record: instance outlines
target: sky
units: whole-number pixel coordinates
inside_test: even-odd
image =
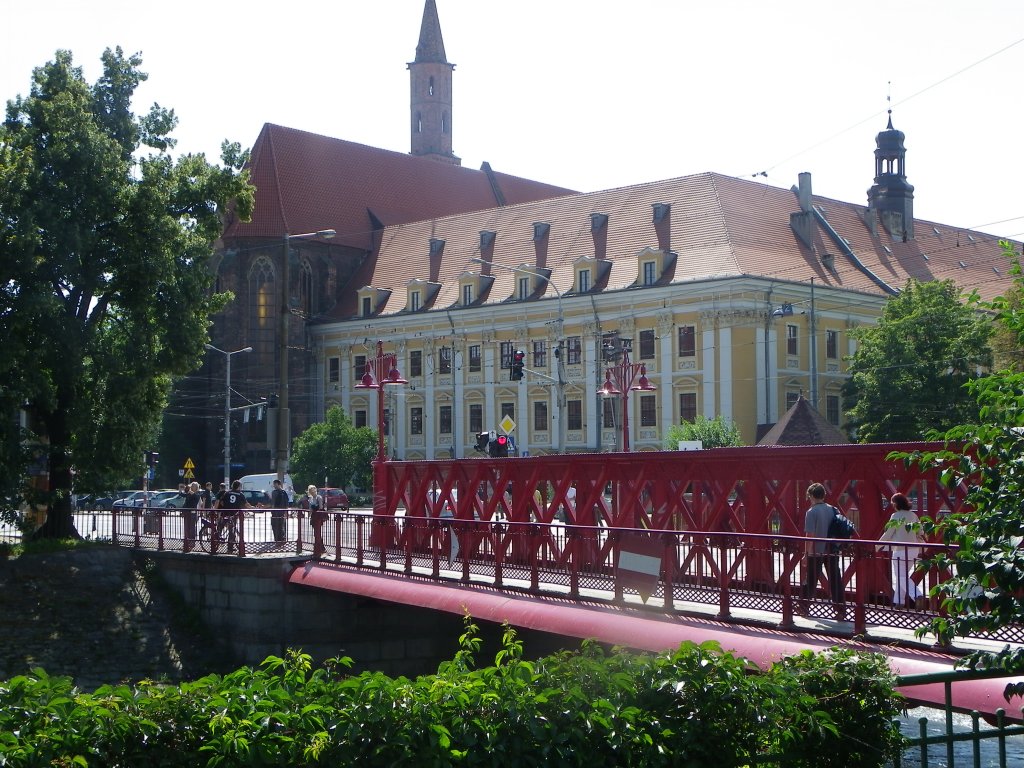
[[[449,62],[454,63],[453,150],[470,169],[486,161],[499,171],[583,191],[594,191],[711,171],[789,189],[802,171],[811,172],[814,194],[863,205],[873,180],[875,139],[891,107],[894,126],[906,133],[907,177],[914,186],[917,218],[1024,239],[1024,130],[1024,2],[1015,0],[863,0],[853,3],[794,0],[436,0]],[[0,96],[4,101],[29,92],[32,70],[67,48],[90,82],[99,75],[101,54],[108,46],[141,53],[149,80],[137,90],[134,107],[141,114],[153,103],[176,110],[178,152],[202,152],[217,160],[224,138],[250,148],[267,122],[401,152],[410,149],[409,78],[424,0],[292,0],[288,3],[179,0],[170,4],[115,0],[0,0]]]

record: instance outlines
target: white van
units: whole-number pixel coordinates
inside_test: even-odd
[[[264,491],[269,495],[273,489],[273,481],[278,478],[277,473],[266,473],[264,474],[256,474],[243,476],[239,479],[242,484],[242,490],[253,490]],[[294,491],[290,475],[286,473],[284,476],[284,490],[288,493],[289,503],[294,502]]]

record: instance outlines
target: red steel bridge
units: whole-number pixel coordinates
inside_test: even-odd
[[[711,639],[762,666],[790,653],[840,644],[885,652],[900,675],[940,672],[951,668],[958,650],[931,636],[916,638],[913,632],[941,607],[893,605],[888,552],[878,542],[889,516],[887,500],[895,492],[906,493],[921,516],[938,517],[963,509],[966,488],[945,488],[934,473],[888,457],[891,451],[936,450],[937,444],[921,444],[714,449],[696,452],[659,452],[383,463],[372,513],[351,511],[312,521],[299,510],[290,521],[286,544],[270,542],[269,515],[254,515],[240,530],[237,555],[250,557],[282,552],[311,555],[289,578],[293,583],[474,616],[478,618],[653,651]],[[846,604],[840,615],[824,582],[808,602],[801,600],[805,490],[813,482],[824,482],[832,502],[856,523],[860,537],[839,556]],[[123,545],[199,551],[184,535],[180,515],[157,515],[157,522],[134,513],[112,521],[112,538]],[[1000,695],[1006,681],[978,680],[958,685],[953,704],[991,714],[1007,704]],[[1014,625],[997,635],[956,640],[959,649],[1024,643],[1024,627]],[[914,575],[926,591],[951,575],[934,568]],[[915,701],[942,702],[943,685],[914,689]],[[930,543],[925,552],[943,549],[945,545]]]

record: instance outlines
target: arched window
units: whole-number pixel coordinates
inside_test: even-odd
[[[434,93],[434,79],[432,76],[429,78],[428,91],[428,95],[433,97]]]
[[[314,303],[313,280],[312,268],[308,259],[303,259],[300,268],[300,308],[308,318],[314,314]]]
[[[420,113],[416,113],[414,121],[414,133],[422,133],[423,128],[422,125],[422,117]]]
[[[441,130],[443,134],[447,134],[449,131],[449,119],[447,113],[442,113],[441,122]]]
[[[264,359],[273,356],[276,327],[277,292],[276,287],[275,271],[272,263],[267,256],[259,256],[250,267],[248,281],[250,306],[249,317],[249,342],[258,356]]]

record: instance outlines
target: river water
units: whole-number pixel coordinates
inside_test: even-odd
[[[1024,767],[1024,735],[1015,735],[1005,739],[1005,763],[1000,763],[998,739],[986,739],[980,743],[980,762],[974,763],[973,742],[955,742],[954,747],[954,763],[948,763],[945,743],[933,744],[928,747],[927,759],[929,768],[972,768],[976,765],[980,768],[997,768],[1002,765],[1014,768]],[[929,736],[945,735],[945,715],[942,710],[920,707],[909,710],[907,715],[901,719],[901,732],[912,739],[920,736],[919,720],[923,717],[928,719],[927,731]],[[971,716],[953,713],[954,733],[971,733],[973,729]],[[901,765],[905,768],[919,768],[922,764],[919,747],[905,753]],[[982,719],[978,728],[982,733],[992,728]]]

